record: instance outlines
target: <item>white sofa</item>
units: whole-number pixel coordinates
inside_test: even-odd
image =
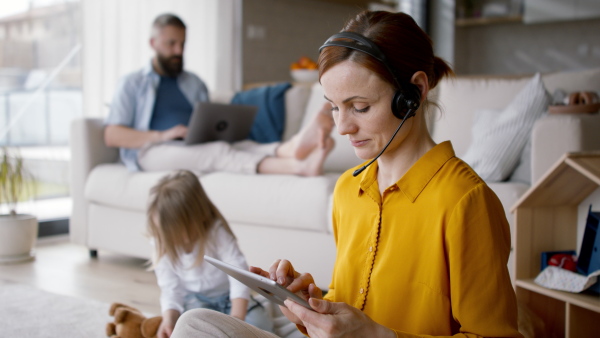
[[[277,258],[289,258],[298,270],[312,272],[318,286],[327,288],[335,258],[335,244],[332,237],[330,216],[331,196],[337,177],[345,170],[360,163],[345,138],[335,132],[336,146],[325,164],[326,175],[308,178],[289,175],[247,175],[217,172],[201,176],[200,180],[210,197],[229,222],[250,265],[267,267]],[[166,172],[129,172],[118,161],[118,150],[104,146],[102,120],[97,118],[82,118],[74,121],[71,126],[72,184],[73,210],[70,221],[70,237],[73,242],[83,244],[91,250],[103,250],[148,259],[151,253],[145,230],[146,218],[145,213],[148,191]],[[435,142],[451,140],[459,157],[465,153],[471,141],[471,131],[474,113],[479,109],[490,108],[503,109],[530,78],[524,77],[464,77],[443,81],[431,95],[443,108],[443,114],[436,114],[430,125]],[[535,182],[561,155],[568,151],[600,149],[600,114],[590,115],[550,115],[537,120],[532,132],[531,182]],[[294,85],[286,94],[287,117],[284,138],[289,139],[324,103],[322,88],[317,84],[311,85]],[[558,87],[567,91],[586,90],[600,91],[600,69],[546,74],[542,78],[550,94]],[[511,225],[513,217],[508,210],[529,187],[526,183],[509,181],[489,184],[502,201]]]

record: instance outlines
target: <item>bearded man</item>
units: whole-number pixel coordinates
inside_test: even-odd
[[[131,172],[142,169],[138,162],[138,154],[143,147],[161,142],[183,138],[187,131],[187,125],[195,103],[209,101],[208,91],[204,82],[195,74],[183,70],[183,55],[186,36],[186,26],[180,18],[172,14],[161,14],[152,23],[150,46],[156,53],[147,66],[122,78],[118,86],[111,106],[110,113],[105,122],[104,140],[107,146],[120,147],[121,160]]]
[[[221,171],[251,174],[259,173],[294,174],[305,176],[314,176],[322,174],[323,162],[333,146],[333,141],[329,135],[333,126],[330,108],[327,103],[313,121],[288,141],[262,144],[247,140],[232,143],[222,142],[210,142],[187,146],[183,141],[188,131],[187,127],[195,103],[209,101],[208,91],[204,82],[196,75],[184,70],[183,54],[186,37],[186,27],[182,20],[173,14],[161,14],[153,21],[150,46],[156,53],[147,66],[122,78],[117,88],[108,117],[105,121],[104,141],[108,147],[120,147],[120,159],[130,171],[155,171],[185,169],[196,172],[206,172]]]

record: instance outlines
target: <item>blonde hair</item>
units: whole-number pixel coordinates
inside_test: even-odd
[[[200,246],[199,253],[194,265],[200,264],[203,260],[205,246],[208,234],[217,221],[235,238],[225,219],[213,203],[209,199],[196,176],[188,170],[180,170],[164,177],[151,189],[150,200],[147,214],[149,235],[155,239],[155,252],[150,269],[154,268],[159,260],[165,255],[176,265],[180,264],[179,251],[184,247],[193,243]]]

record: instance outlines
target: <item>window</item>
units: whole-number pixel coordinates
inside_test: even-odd
[[[70,120],[82,114],[82,86],[80,46],[81,36],[81,3],[77,0],[12,0],[3,4],[0,10],[0,147],[17,148],[24,160],[25,165],[34,178],[34,193],[32,207],[26,203],[16,211],[34,213],[42,220],[45,216],[43,210],[37,210],[44,200],[69,197],[68,163],[69,159],[68,141]],[[54,204],[53,212],[66,212]],[[65,216],[70,212],[68,206],[63,207],[67,209]]]

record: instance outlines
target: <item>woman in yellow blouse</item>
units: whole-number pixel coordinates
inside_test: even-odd
[[[292,291],[303,293],[315,311],[310,311],[289,300],[282,309],[286,316],[312,337],[415,337],[438,336],[477,337],[521,337],[517,328],[517,305],[507,268],[510,245],[509,228],[503,208],[497,197],[479,176],[466,164],[455,156],[450,142],[434,143],[426,127],[427,95],[441,78],[453,72],[444,61],[434,56],[431,41],[409,16],[402,13],[362,12],[347,23],[341,34],[333,35],[321,48],[319,63],[320,79],[327,100],[331,103],[333,115],[339,133],[347,135],[358,157],[370,161],[343,174],[338,181],[334,193],[333,218],[337,257],[330,288],[324,299],[309,273],[298,273],[288,260],[277,260],[268,271],[252,267],[252,271],[277,281]]]

